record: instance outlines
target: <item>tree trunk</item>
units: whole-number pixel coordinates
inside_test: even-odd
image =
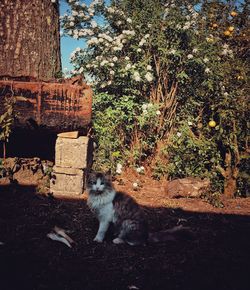
[[[9,79],[13,78],[23,80],[29,80],[31,79],[47,81],[55,77],[57,73],[61,70],[60,51],[59,18],[59,8],[58,2],[54,3],[50,0],[0,0],[0,79]]]
[[[224,194],[226,198],[233,198],[235,193],[236,193],[237,187],[237,182],[236,184],[237,180],[232,176],[231,177],[225,180],[224,185]]]

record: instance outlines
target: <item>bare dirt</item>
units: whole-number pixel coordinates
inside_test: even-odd
[[[187,198],[171,199],[166,196],[165,188],[166,182],[153,180],[148,175],[139,175],[131,171],[126,172],[114,182],[116,188],[127,192],[135,197],[145,210],[152,231],[164,230],[177,225],[182,225],[190,227],[190,232],[186,235],[178,237],[173,241],[137,247],[112,244],[112,232],[109,232],[104,244],[98,244],[92,241],[97,229],[97,222],[86,205],[86,195],[63,197],[54,197],[47,194],[46,188],[38,185],[42,178],[39,172],[34,174],[26,171],[25,182],[9,185],[0,180],[0,243],[0,278],[0,290],[6,290],[67,289],[71,290],[85,289],[89,290],[106,289],[170,289],[196,290],[200,289],[241,290],[249,289],[250,249],[250,198],[239,198],[228,200],[223,200],[224,208],[216,208],[201,199]],[[47,235],[55,225],[59,226],[67,230],[76,243],[70,248],[63,244],[49,239]],[[132,184],[136,182],[139,186],[136,191]]]

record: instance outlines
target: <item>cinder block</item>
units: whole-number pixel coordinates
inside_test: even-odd
[[[53,169],[53,173],[52,177],[50,181],[50,191],[56,195],[62,195],[67,196],[71,195],[82,194],[84,189],[84,180],[85,176],[84,174],[84,170],[75,168],[69,168],[54,166]]]
[[[57,167],[71,168],[75,168],[82,169],[87,167],[87,156],[88,150],[89,138],[85,136],[81,136],[76,139],[64,138],[58,137],[56,142],[55,159],[55,163]]]

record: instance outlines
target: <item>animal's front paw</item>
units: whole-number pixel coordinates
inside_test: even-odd
[[[103,239],[97,236],[93,239],[94,242],[101,243],[103,242]]]

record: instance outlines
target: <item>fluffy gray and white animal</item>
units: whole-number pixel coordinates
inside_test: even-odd
[[[185,227],[180,226],[167,230],[155,233],[149,233],[147,220],[143,211],[139,204],[130,196],[122,192],[117,192],[114,188],[109,178],[102,173],[91,173],[87,181],[87,188],[88,198],[87,203],[92,212],[95,214],[99,222],[99,227],[96,235],[94,241],[101,243],[104,239],[110,223],[114,224],[116,238],[113,239],[113,243],[117,244],[126,243],[130,245],[142,245],[148,242],[160,242],[168,240],[175,240],[172,234],[179,230],[183,230]]]

